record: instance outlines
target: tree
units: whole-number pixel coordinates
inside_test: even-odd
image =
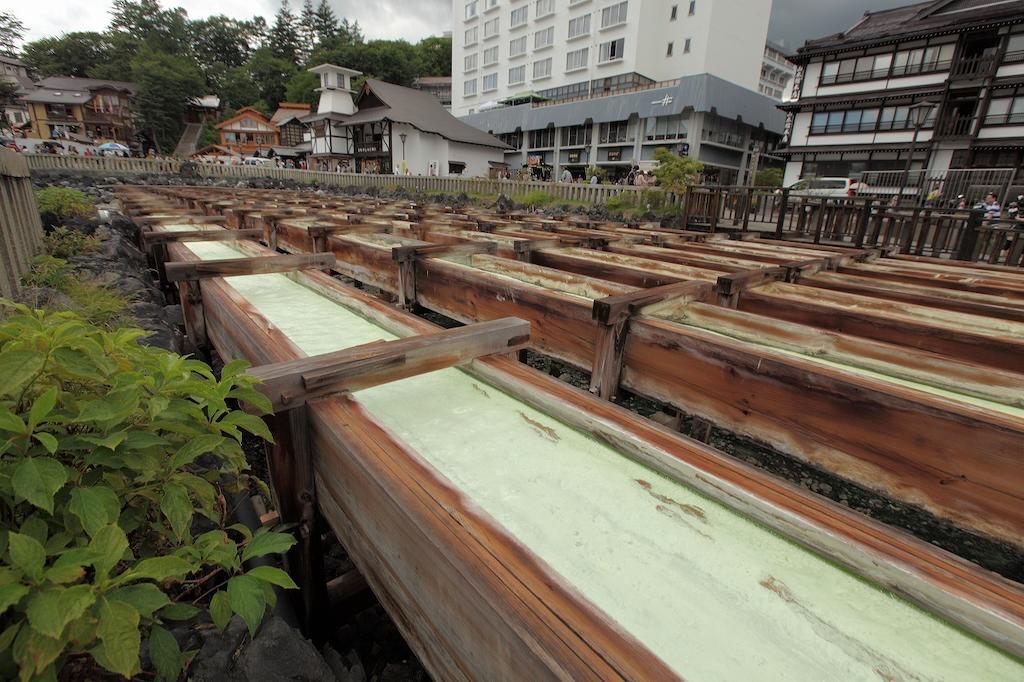
[[[316,42],[319,44],[326,42],[334,38],[338,33],[338,22],[336,16],[326,0],[321,0],[315,11],[314,22],[314,28],[316,35]]]
[[[659,183],[664,189],[678,194],[684,192],[687,186],[694,184],[703,168],[702,163],[688,156],[680,156],[672,153],[664,148],[657,148],[654,153],[654,158],[659,164],[652,170]]]
[[[103,34],[92,32],[74,32],[55,37],[45,38],[27,43],[23,50],[23,59],[27,67],[40,78],[58,75],[81,77],[91,77],[99,65],[109,61],[110,45]]]
[[[271,49],[261,47],[253,56],[248,65],[248,71],[259,92],[259,98],[274,105],[284,100],[286,89],[289,82],[297,72],[294,62],[275,56]],[[251,101],[244,104],[252,104]]]
[[[358,44],[364,42],[364,36],[357,21],[351,22],[345,17],[338,26],[337,37],[341,40],[343,44]]]
[[[138,88],[133,105],[144,130],[150,134],[161,149],[169,149],[174,146],[184,127],[183,120],[186,104],[191,98],[202,95],[205,88],[205,82],[199,70],[187,56],[174,55],[145,48],[132,61],[132,77]]]
[[[280,8],[276,15],[274,24],[270,31],[269,38],[269,45],[274,57],[285,60],[292,64],[296,63],[299,50],[299,38],[297,20],[292,12],[288,0],[282,0]]]
[[[758,187],[781,187],[783,183],[783,171],[777,168],[765,168],[758,171],[755,175],[754,185]]]
[[[12,57],[16,56],[17,50],[17,45],[23,37],[25,32],[25,27],[12,12],[0,12],[0,54],[4,54]]]
[[[114,0],[111,12],[110,32],[118,32],[129,36],[153,49],[180,55],[189,49],[189,24],[185,10],[178,7],[165,9],[160,5],[159,0]]]
[[[312,105],[316,105],[318,101],[318,95],[315,90],[319,87],[320,81],[319,76],[306,70],[304,70],[295,74],[288,82],[285,95],[286,100],[292,102],[304,102]]]
[[[17,98],[18,94],[18,86],[14,83],[6,80],[0,79],[0,130],[13,130],[13,125],[3,113],[5,107],[13,104]]]
[[[451,76],[452,41],[451,37],[429,37],[421,40],[416,44],[415,49],[417,60],[417,76]]]
[[[250,44],[255,30],[252,22],[236,20],[223,15],[218,15],[190,22],[192,50],[198,64],[209,80],[209,73],[218,63],[230,68],[242,66],[249,60],[255,48]]]
[[[309,57],[318,41],[317,30],[316,14],[311,0],[304,0],[299,22],[297,29],[299,40],[299,48],[298,53],[302,63],[306,63]]]

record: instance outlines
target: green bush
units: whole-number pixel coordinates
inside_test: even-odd
[[[0,481],[0,679],[54,679],[67,661],[87,662],[128,678],[140,673],[141,642],[148,641],[149,660],[158,679],[176,680],[191,652],[182,652],[166,626],[169,621],[188,620],[205,608],[221,630],[234,612],[254,631],[274,597],[272,586],[295,587],[285,572],[268,566],[244,570],[241,563],[253,557],[284,552],[295,542],[290,535],[263,529],[254,534],[240,524],[228,526],[225,494],[245,488],[247,465],[241,445],[243,431],[270,440],[264,421],[228,406],[235,399],[268,411],[269,405],[237,362],[225,366],[219,381],[206,364],[136,343],[142,331],[125,329],[109,332],[92,327],[73,314],[35,311],[3,301],[0,327]],[[193,535],[194,522],[201,516],[208,531]]]
[[[65,260],[48,255],[38,255],[32,259],[30,269],[23,274],[21,278],[22,285],[28,287],[39,287],[50,288],[64,291],[70,284],[73,278],[71,268]]]
[[[636,208],[636,204],[632,201],[630,196],[629,196],[625,192],[612,196],[605,200],[604,205],[605,208],[610,211],[624,211]]]
[[[52,230],[43,237],[43,245],[48,254],[56,258],[63,259],[95,251],[99,246],[99,238],[88,236],[81,232],[63,227],[59,227]]]
[[[541,190],[534,190],[526,194],[513,196],[513,200],[517,203],[532,206],[545,206],[555,201],[554,197],[547,193]]]
[[[56,258],[50,255],[40,255],[33,259],[31,268],[21,278],[22,286],[48,288],[57,290],[69,297],[75,310],[85,322],[109,329],[120,327],[129,322],[124,313],[132,301],[116,290],[93,281],[76,276],[69,264],[61,258]]]
[[[74,218],[89,216],[95,211],[89,196],[80,191],[68,188],[55,186],[50,186],[36,190],[36,198],[40,213],[51,222],[55,221],[59,222]]]

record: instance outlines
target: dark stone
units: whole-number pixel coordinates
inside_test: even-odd
[[[168,324],[176,326],[184,326],[184,320],[182,308],[180,304],[175,304],[173,305],[168,305],[164,307],[164,317],[168,323]]]
[[[496,201],[495,208],[498,213],[509,213],[515,210],[515,204],[505,193],[501,193]]]
[[[192,161],[184,161],[179,168],[179,176],[185,180],[192,180],[199,179],[200,177],[198,165]]]
[[[282,680],[292,680],[298,682],[335,682],[335,675],[313,645],[282,619],[273,615],[264,621],[256,637],[243,651],[237,662],[237,669],[249,682],[276,682]]]
[[[24,304],[35,309],[46,308],[52,310],[71,310],[74,306],[73,300],[57,289],[41,287],[23,287],[14,298],[15,302]]]

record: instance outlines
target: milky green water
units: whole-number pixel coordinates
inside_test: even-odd
[[[687,680],[1024,680],[1024,664],[784,539],[685,486],[661,477],[610,448],[459,370],[449,369],[358,392],[357,399],[379,420],[562,577]],[[226,278],[231,285],[310,356],[393,336],[375,325],[284,276],[273,274]],[[204,259],[238,257],[239,252],[224,243],[188,243],[189,248]]]

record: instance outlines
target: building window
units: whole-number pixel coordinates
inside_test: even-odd
[[[472,96],[476,95],[477,91],[477,84],[476,79],[467,79],[464,83],[464,96]]]
[[[677,20],[678,12],[678,5],[674,5],[671,7],[670,16],[670,21],[674,21]]]
[[[985,125],[1017,125],[1024,124],[1024,96],[1009,98],[993,98],[990,103],[986,117],[984,121]]]
[[[561,145],[568,147],[589,145],[591,141],[592,125],[574,125],[565,127],[561,129]]]
[[[484,23],[484,39],[496,36],[499,32],[499,20],[496,16],[494,19],[489,20]]]
[[[468,20],[475,18],[478,14],[478,2],[474,0],[473,2],[470,2],[465,5],[465,19]]]
[[[485,11],[496,8],[499,4],[499,0],[485,0],[485,5],[484,3]]]
[[[552,127],[542,129],[529,131],[529,144],[531,149],[546,148],[554,147],[555,133],[555,129]]]
[[[547,58],[542,60],[536,61],[533,64],[533,79],[535,80],[545,78],[551,75],[552,58]]]
[[[673,52],[674,44],[672,41],[667,44],[666,57],[671,57],[673,56]]]
[[[553,14],[555,10],[555,0],[536,0],[535,11],[535,19],[539,19],[546,16]]]
[[[591,15],[587,14],[569,21],[568,30],[568,38],[571,39],[590,34],[590,27]]]
[[[520,56],[526,53],[527,47],[527,39],[525,35],[518,38],[511,40],[509,44],[509,53],[510,57]]]
[[[542,49],[553,45],[554,35],[554,27],[551,27],[535,32],[534,37],[534,50]]]
[[[621,38],[616,40],[611,41],[601,44],[599,50],[599,62],[603,63],[623,59],[624,39]]]
[[[628,2],[624,1],[611,6],[607,7],[602,10],[602,16],[601,27],[606,28],[625,23],[627,18],[627,10]]]
[[[518,130],[510,133],[503,133],[498,135],[498,138],[504,143],[517,150],[521,149],[522,145],[522,132]]]
[[[686,38],[684,42],[684,46],[683,51],[685,53],[690,53],[691,49],[691,40],[690,38]]]
[[[489,66],[498,63],[499,53],[498,46],[493,47],[489,48],[483,52],[483,66]]]
[[[909,49],[886,53],[826,62],[822,65],[820,84],[825,85],[854,82],[893,77],[948,70],[951,65],[956,46],[952,43]]]
[[[815,112],[812,116],[810,134],[850,133],[913,129],[914,125],[909,116],[909,106],[902,105],[878,108],[858,109],[823,112]],[[934,111],[922,127],[929,128],[934,126]]]
[[[477,54],[473,53],[464,56],[464,71],[469,72],[474,71],[477,67]]]
[[[528,6],[523,6],[512,11],[510,15],[510,28],[516,28],[526,24],[528,20]]]
[[[464,45],[466,46],[475,45],[478,41],[478,27],[475,26],[465,31],[465,40]]]
[[[525,80],[525,65],[510,68],[508,72],[508,85],[515,85],[522,84]]]
[[[566,72],[569,72],[586,68],[588,66],[589,48],[584,48],[568,52],[566,56]]]
[[[688,14],[690,16],[695,16],[696,1],[697,0],[690,0]]]
[[[628,120],[601,123],[599,131],[599,143],[603,144],[608,143],[618,143],[627,141],[628,131]]]
[[[686,139],[687,135],[685,121],[682,115],[659,117],[652,122],[648,119],[646,138],[648,141],[659,140],[673,140]]]
[[[1006,63],[1012,63],[1024,61],[1024,33],[1010,35],[1008,40],[1007,47],[1003,62]]]
[[[482,79],[482,92],[490,92],[498,89],[498,77],[497,73],[492,73],[490,74],[485,74]]]

